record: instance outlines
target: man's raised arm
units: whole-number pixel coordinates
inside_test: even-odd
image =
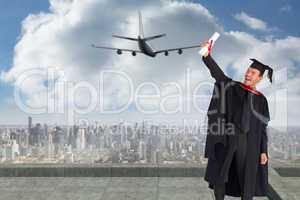
[[[218,82],[230,81],[231,79],[225,75],[221,68],[218,65],[211,56],[210,54],[211,50],[211,46],[210,48],[211,43],[209,43],[208,41],[200,45],[202,46],[200,47],[205,48],[207,44],[209,49],[202,57],[202,59],[205,64],[208,68],[210,72],[212,77]]]
[[[202,59],[205,64],[208,68],[210,72],[212,77],[218,82],[225,81],[229,81],[230,79],[230,78],[226,76],[222,70],[210,55],[210,54],[203,56]]]

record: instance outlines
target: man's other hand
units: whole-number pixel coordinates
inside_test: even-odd
[[[261,153],[260,158],[260,162],[263,166],[264,165],[267,163],[268,159],[267,154],[265,153]]]

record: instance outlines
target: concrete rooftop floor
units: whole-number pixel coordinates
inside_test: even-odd
[[[285,186],[288,190],[289,194],[295,199],[300,199],[300,177],[284,177],[283,176],[282,181],[285,185]]]
[[[100,200],[213,200],[213,192],[207,187],[207,183],[203,179],[203,177],[0,177],[0,200],[49,200]],[[227,200],[241,199],[239,198],[233,198],[226,197]],[[294,180],[295,182],[300,183],[300,178]],[[260,200],[266,199],[268,198],[254,198]],[[294,192],[297,192],[296,187]]]

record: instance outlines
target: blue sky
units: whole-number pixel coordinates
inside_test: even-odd
[[[300,37],[300,31],[297,20],[300,19],[300,13],[296,11],[300,8],[300,2],[296,0],[269,0],[235,1],[218,1],[204,0],[200,1],[194,0],[185,2],[190,2],[199,3],[203,6],[208,9],[210,13],[217,19],[217,23],[223,27],[225,32],[234,31],[239,31],[248,33],[260,39],[267,37],[279,38],[284,38],[291,36]],[[12,66],[12,61],[14,57],[14,48],[18,41],[21,30],[21,23],[28,15],[43,12],[49,12],[49,2],[46,0],[16,0],[4,1],[0,1],[0,26],[2,27],[0,33],[0,71],[9,71]],[[13,85],[0,81],[0,91],[1,95],[0,104],[0,113],[7,113],[11,107],[7,100],[12,97],[13,89]],[[242,13],[242,12],[248,14],[246,15],[261,20],[268,27],[267,31],[254,29],[236,19],[235,15]],[[228,67],[226,72],[233,73],[235,69],[234,68]],[[113,4],[109,6],[119,6],[119,4]]]
[[[6,0],[0,1],[0,26],[2,27],[0,33],[0,45],[1,43],[0,52],[0,63],[1,69],[7,69],[11,65],[13,54],[13,50],[19,35],[21,31],[21,24],[24,19],[31,13],[37,13],[47,11],[49,7],[48,1],[44,0],[39,1],[33,0],[28,0],[24,1],[20,0]]]

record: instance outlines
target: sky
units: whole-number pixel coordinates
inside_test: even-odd
[[[191,105],[191,99],[186,95],[187,87],[174,87],[174,82],[181,86],[185,86],[185,78],[189,73],[191,87],[195,88],[200,81],[204,87],[198,91],[200,95],[204,95],[198,102],[204,112],[208,105],[211,88],[204,86],[213,82],[196,50],[186,50],[182,56],[174,53],[167,57],[161,55],[154,59],[139,55],[135,57],[125,53],[118,57],[115,52],[95,50],[90,47],[91,43],[124,48],[137,48],[135,43],[112,38],[111,34],[116,34],[135,37],[138,31],[137,11],[142,11],[145,36],[166,33],[167,37],[151,41],[151,46],[157,49],[199,44],[216,31],[222,34],[214,49],[212,55],[228,76],[241,80],[251,57],[259,58],[274,68],[276,81],[272,86],[265,80],[257,87],[268,97],[272,117],[271,126],[296,126],[299,118],[300,88],[300,31],[296,20],[300,18],[298,10],[300,2],[296,0],[234,1],[211,1],[131,0],[122,1],[122,7],[118,0],[52,0],[25,0],[0,1],[0,74],[0,90],[1,94],[0,105],[0,124],[26,123],[28,114],[33,116],[34,120],[47,123],[67,123],[75,119],[108,121],[121,119],[130,120],[139,120],[144,118],[176,122],[180,119],[197,119],[200,115],[205,117],[205,112],[199,113],[193,108],[188,112],[187,105]],[[180,91],[184,94],[179,98],[183,106],[178,106],[176,99],[165,99],[165,106],[178,112],[167,114],[161,110],[153,114],[139,112],[142,106],[146,110],[155,110],[159,100],[148,98],[138,104],[134,98],[121,113],[105,113],[89,110],[87,102],[97,105],[99,99],[104,98],[104,108],[121,108],[131,96],[128,81],[124,79],[125,75],[130,77],[135,90],[144,83],[150,82],[158,85],[162,96],[167,96]],[[69,99],[64,89],[53,87],[47,77],[40,75],[33,76],[28,80],[19,84],[18,80],[27,72],[34,70],[42,73],[50,69],[60,71],[55,76],[54,86],[66,80],[76,85],[75,100]],[[35,108],[47,105],[53,100],[55,109],[47,107],[47,112],[30,113],[19,104],[14,96],[16,90],[22,93],[21,101]],[[100,73],[106,70],[112,70],[124,73],[122,79],[115,77],[111,74],[105,78],[105,92],[97,92]],[[146,94],[155,94],[155,89],[148,84],[140,90]],[[84,89],[87,85],[95,87],[88,91]],[[74,105],[78,109],[86,112],[74,112]]]

